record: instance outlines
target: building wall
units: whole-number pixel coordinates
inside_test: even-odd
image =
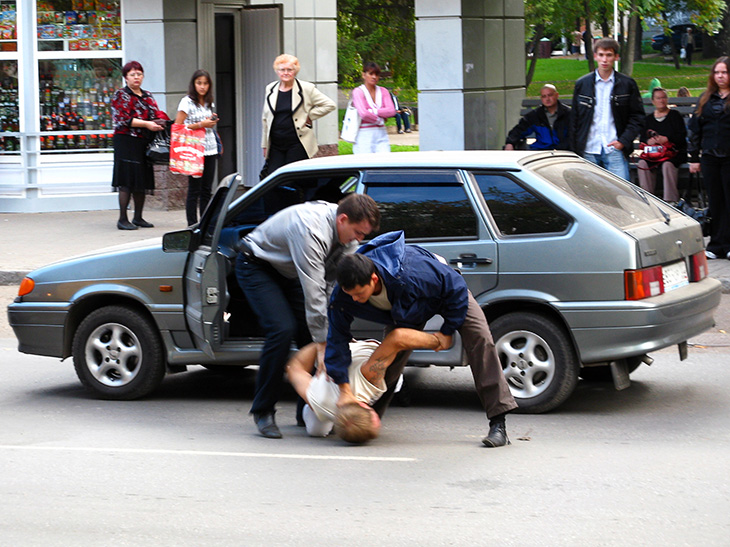
[[[524,6],[522,0],[416,0],[416,26],[419,102],[420,150],[455,149],[500,149],[504,141],[508,118],[511,123],[515,117],[506,113],[519,113],[521,100],[524,96],[525,67],[524,58]]]

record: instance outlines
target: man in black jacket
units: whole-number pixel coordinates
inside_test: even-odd
[[[535,134],[535,142],[530,145],[530,149],[539,150],[570,149],[569,128],[570,108],[559,101],[557,89],[551,84],[545,84],[542,88],[540,93],[542,105],[532,110],[523,116],[518,123],[509,133],[506,139],[505,150],[514,150],[522,139],[532,134]]]
[[[633,142],[641,130],[645,116],[643,105],[637,84],[633,79],[614,70],[613,65],[619,58],[619,45],[614,39],[604,38],[595,43],[594,58],[598,66],[596,71],[581,78],[575,84],[571,114],[571,148],[580,155],[617,175],[629,180],[628,158],[633,149]]]

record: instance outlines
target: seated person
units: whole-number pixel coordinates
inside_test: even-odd
[[[324,370],[319,370],[312,376],[316,360],[316,347],[314,343],[305,346],[294,355],[287,365],[288,380],[306,403],[303,415],[309,436],[327,436],[334,426],[337,434],[347,442],[360,443],[377,437],[380,427],[380,419],[370,405],[379,399],[387,389],[384,378],[387,367],[393,362],[400,351],[416,349],[431,349],[437,351],[450,347],[453,337],[438,337],[434,334],[407,328],[396,328],[387,334],[382,344],[375,340],[353,341],[349,344],[353,360],[349,370],[350,385],[357,402],[344,405],[338,409],[337,404],[340,394],[339,386],[330,379]]]
[[[529,147],[533,150],[566,150],[570,148],[569,130],[570,108],[559,101],[557,89],[551,84],[545,84],[540,91],[541,105],[524,115],[518,123],[508,134],[504,150],[514,150],[524,138],[534,133],[536,140]]]
[[[661,170],[663,177],[663,200],[673,204],[679,201],[678,181],[679,166],[687,160],[687,131],[683,117],[679,112],[668,107],[668,96],[665,89],[658,87],[652,91],[652,100],[655,110],[646,116],[645,122],[640,138],[641,142],[650,145],[666,145],[672,143],[677,154],[670,159],[658,162],[654,162],[640,159],[638,163],[638,175],[640,187],[653,194],[655,190],[657,172]]]

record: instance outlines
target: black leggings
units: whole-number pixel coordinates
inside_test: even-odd
[[[188,190],[186,202],[186,212],[187,222],[189,226],[198,223],[197,211],[199,210],[201,217],[211,197],[211,189],[216,169],[217,155],[204,156],[204,168],[202,176],[197,178],[190,176],[188,178]]]

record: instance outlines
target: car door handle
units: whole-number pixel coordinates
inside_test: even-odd
[[[492,264],[493,260],[491,258],[477,257],[475,253],[464,253],[460,255],[459,254],[459,258],[452,259],[448,262],[453,265],[466,264],[474,265],[479,264]]]
[[[199,273],[203,273],[204,271],[204,267],[202,266],[196,266],[195,269],[196,272]]]

